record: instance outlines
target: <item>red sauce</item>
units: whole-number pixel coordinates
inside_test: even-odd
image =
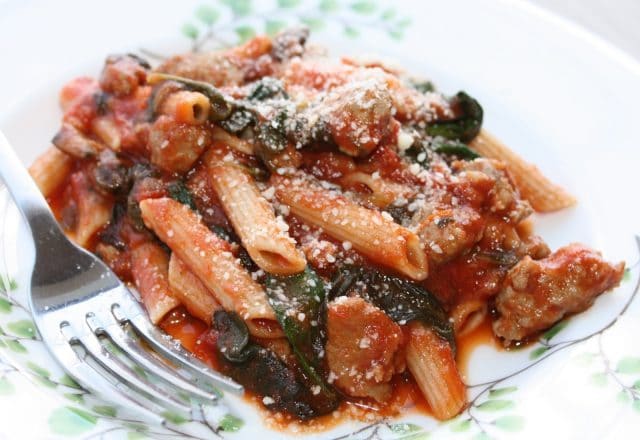
[[[489,346],[497,350],[501,350],[502,346],[494,335],[491,326],[491,317],[486,317],[483,322],[474,329],[461,337],[457,339],[457,352],[456,361],[462,376],[466,377],[469,370],[469,363],[472,353],[480,346]]]
[[[201,335],[207,331],[208,327],[205,323],[189,314],[183,306],[175,309],[166,316],[159,325],[165,332],[181,342],[182,345],[189,351],[194,352],[197,346],[197,342]]]

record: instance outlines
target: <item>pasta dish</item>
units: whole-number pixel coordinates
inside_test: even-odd
[[[525,344],[566,316],[588,309],[598,295],[619,284],[625,265],[606,262],[600,253],[576,242],[552,251],[532,229],[530,214],[569,208],[575,199],[482,128],[483,108],[463,90],[449,97],[429,83],[379,61],[328,57],[323,49],[307,43],[308,31],[292,28],[273,37],[259,36],[240,46],[213,53],[189,53],[168,58],[154,68],[135,54],[109,56],[98,80],[81,76],[61,89],[62,124],[50,147],[29,169],[67,235],[78,244],[95,252],[122,278],[134,285],[152,321],[207,363],[242,384],[255,400],[281,421],[311,420],[355,404],[389,416],[423,400],[432,416],[442,420],[456,416],[467,404],[466,389],[456,359],[456,347],[465,335],[488,322],[496,339],[507,348]]]

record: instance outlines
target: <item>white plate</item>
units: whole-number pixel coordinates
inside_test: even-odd
[[[439,438],[555,438],[580,439],[625,438],[640,431],[640,345],[635,338],[640,332],[640,300],[636,300],[639,252],[635,237],[640,216],[635,190],[640,162],[637,137],[638,105],[640,98],[640,66],[627,56],[577,27],[522,2],[477,0],[408,2],[321,1],[231,2],[240,14],[244,4],[254,4],[246,16],[233,18],[224,0],[206,2],[221,14],[214,26],[224,39],[233,40],[240,25],[260,29],[265,23],[305,18],[320,27],[313,40],[329,45],[333,53],[377,54],[392,59],[412,72],[430,76],[443,91],[463,89],[475,96],[485,108],[485,126],[579,197],[579,206],[558,214],[536,217],[536,227],[552,247],[578,240],[600,249],[612,260],[625,260],[632,269],[618,289],[601,297],[590,311],[570,320],[557,334],[522,352],[498,352],[483,346],[473,353],[467,376],[472,406],[452,422],[440,423],[410,411],[401,419],[365,425],[345,424],[318,437],[335,437],[355,432],[354,438],[424,438],[430,433]],[[189,49],[191,42],[180,30],[189,21],[205,34],[207,14],[194,14],[202,2],[112,1],[108,2],[62,1],[8,1],[0,4],[0,52],[3,56],[0,89],[0,126],[27,163],[45,148],[59,124],[56,94],[63,82],[78,74],[98,75],[103,58],[109,53],[145,49],[163,54]],[[0,438],[51,438],[77,436],[83,438],[162,438],[171,432],[156,426],[146,427],[123,421],[121,412],[88,396],[67,380],[37,338],[24,303],[24,288],[30,280],[31,239],[4,193],[0,202],[0,275],[17,283],[0,296]],[[256,410],[229,397],[211,416],[212,427],[184,423],[175,429],[196,429],[202,437],[279,438],[284,434],[266,431]],[[338,6],[329,14],[319,8],[319,4]]]

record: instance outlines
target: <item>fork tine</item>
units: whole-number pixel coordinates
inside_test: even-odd
[[[134,370],[129,367],[116,356],[111,353],[102,345],[97,337],[93,332],[101,328],[88,317],[87,320],[93,331],[91,332],[85,331],[76,333],[76,337],[78,341],[97,362],[110,373],[116,377],[155,399],[160,403],[178,412],[191,413],[191,407],[175,399],[151,383],[138,377]]]
[[[150,423],[159,424],[165,424],[165,419],[161,415],[161,408],[149,401],[142,401],[139,395],[132,394],[129,389],[113,383],[106,377],[78,356],[69,343],[60,339],[49,336],[43,335],[43,339],[47,342],[47,346],[55,358],[64,366],[66,371],[73,379],[95,395],[108,398],[110,402],[120,407],[134,410]]]
[[[187,392],[209,401],[215,401],[219,397],[215,394],[202,390],[172,370],[168,366],[160,364],[160,361],[151,356],[148,351],[140,347],[140,341],[133,338],[123,330],[119,323],[114,323],[104,327],[105,334],[128,356],[146,370],[149,371],[167,382]]]
[[[221,374],[214,371],[209,367],[183,348],[181,345],[153,326],[146,316],[142,313],[130,318],[120,315],[118,307],[114,307],[113,312],[117,320],[130,322],[137,332],[159,353],[173,362],[195,373],[202,378],[215,384],[228,391],[238,394],[242,394],[244,390],[242,386],[231,379]]]

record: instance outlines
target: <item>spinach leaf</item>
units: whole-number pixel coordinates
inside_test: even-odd
[[[249,339],[249,334],[247,326],[239,316],[235,313],[231,313],[220,310],[215,312],[213,318],[215,327],[219,333],[217,340],[217,346],[222,356],[230,362],[236,363],[246,361],[250,355],[252,350],[248,349]]]
[[[209,98],[211,106],[209,115],[209,119],[213,121],[219,121],[227,119],[235,107],[233,102],[225,97],[216,87],[208,83],[194,80],[178,76],[164,73],[154,72],[148,76],[148,82],[152,84],[162,81],[174,81],[180,84],[188,90],[200,92]]]
[[[289,97],[284,88],[283,81],[272,77],[263,77],[263,78],[255,82],[253,87],[247,98],[249,101],[263,101],[269,99],[288,99]]]
[[[216,353],[222,371],[249,390],[262,396],[267,396],[272,400],[264,405],[273,410],[288,412],[303,420],[320,415],[309,402],[309,393],[296,377],[295,371],[286,364],[273,352],[250,342],[248,329],[245,323],[236,313],[219,310],[213,315],[213,327],[217,333],[214,337],[216,345]]]
[[[455,341],[453,328],[444,309],[436,297],[420,286],[400,278],[386,274],[374,269],[366,269],[361,267],[345,266],[338,271],[332,283],[333,287],[328,296],[330,300],[336,297],[344,295],[353,291],[384,311],[393,320],[401,324],[407,323],[414,320],[419,320],[435,331],[439,336],[448,341],[455,352]]]
[[[257,118],[253,112],[244,108],[238,108],[233,110],[227,119],[219,122],[220,125],[224,130],[234,134],[239,134],[248,128],[257,124]]]
[[[269,153],[278,153],[283,151],[287,147],[288,143],[286,130],[287,114],[285,111],[280,111],[273,119],[265,121],[259,125],[258,130],[257,139],[259,148]]]
[[[432,159],[432,148],[427,140],[423,140],[416,142],[409,148],[404,152],[405,157],[409,158],[412,162],[417,163],[423,167],[423,168],[428,169]]]
[[[287,127],[289,119],[287,112],[281,109],[273,118],[264,121],[259,124],[257,128],[255,147],[255,153],[270,172],[276,172],[279,168],[284,167],[294,166],[293,156],[285,152],[289,146],[287,134]]]
[[[221,238],[231,243],[236,243],[239,241],[233,232],[219,225],[213,225],[209,226],[209,228],[214,233]]]
[[[453,140],[458,139],[464,142],[472,140],[479,132],[482,124],[483,116],[483,110],[479,103],[465,92],[460,91],[452,98],[450,103],[453,108],[459,110],[460,116],[450,120],[437,121],[426,127],[426,133],[432,136],[440,136],[447,139]]]
[[[434,84],[430,81],[429,80],[411,79],[409,82],[410,86],[414,88],[416,90],[422,93],[434,92],[436,89]]]
[[[322,410],[329,410],[337,406],[338,398],[334,390],[321,378],[320,367],[315,350],[319,337],[320,326],[318,322],[320,318],[320,309],[325,297],[325,286],[323,281],[311,268],[307,267],[304,272],[289,276],[280,276],[268,275],[266,281],[266,290],[270,303],[283,330],[290,343],[302,370],[310,386],[319,387],[320,392],[316,394],[317,400],[321,402]]]
[[[456,141],[447,140],[437,136],[436,138],[415,143],[415,144],[405,151],[405,157],[409,158],[412,162],[417,163],[427,170],[432,160],[433,153],[438,153],[442,155],[449,156],[464,160],[473,160],[481,156],[466,145],[460,142]]]
[[[167,190],[170,197],[175,200],[183,204],[189,206],[193,210],[197,209],[191,193],[182,180],[178,180],[171,182],[167,185]]]
[[[454,142],[434,142],[433,147],[433,151],[438,153],[447,155],[456,156],[461,159],[472,160],[481,157],[479,154],[472,150],[466,145],[462,143],[453,141]]]

